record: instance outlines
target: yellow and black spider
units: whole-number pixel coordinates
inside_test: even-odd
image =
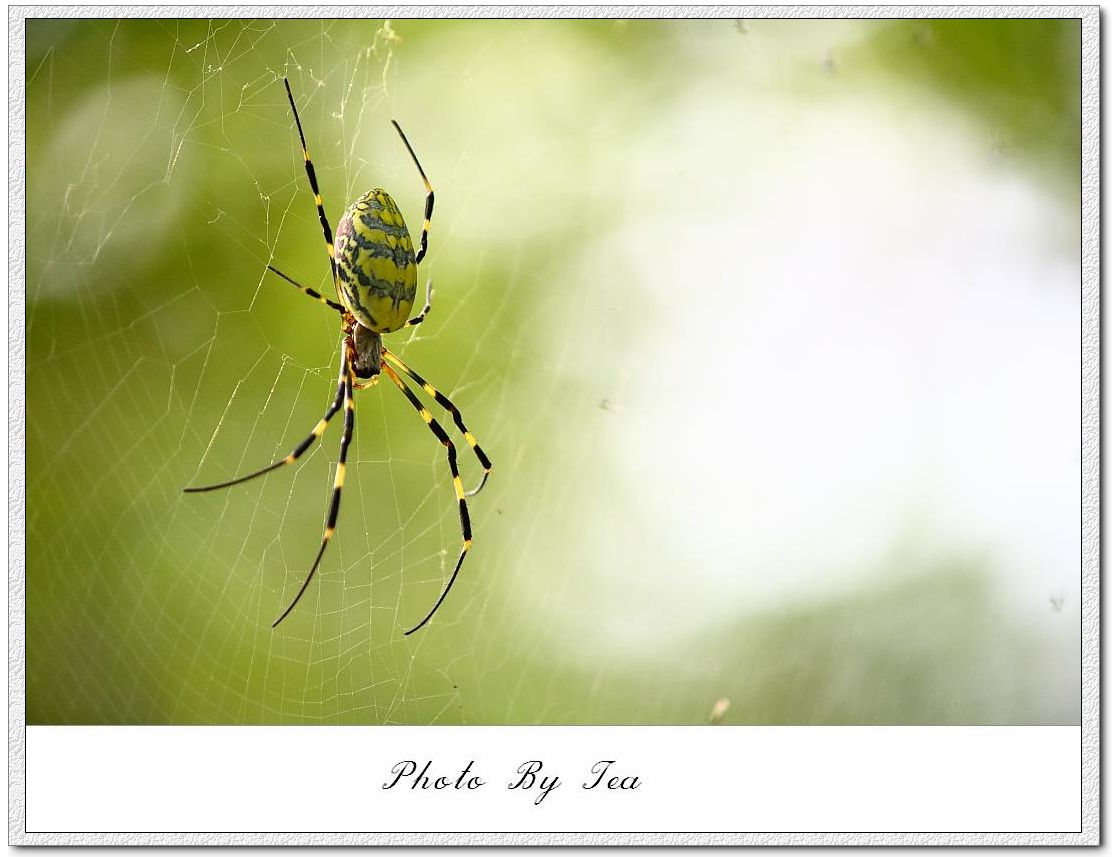
[[[426,286],[426,305],[416,317],[408,318],[416,296],[417,266],[425,257],[435,192],[397,121],[391,120],[417,169],[427,191],[420,246],[416,252],[399,208],[387,191],[375,187],[359,198],[344,213],[337,227],[335,245],[289,81],[283,80],[299,136],[306,170],[326,244],[334,284],[342,303],[336,303],[269,265],[268,269],[306,294],[340,313],[343,337],[338,387],[333,401],[309,436],[286,456],[248,475],[213,485],[185,488],[186,492],[206,492],[242,483],[297,460],[324,432],[330,420],[343,406],[345,417],[331,502],[320,548],[299,591],[272,627],[283,621],[303,596],[335,531],[345,474],[346,457],[354,429],[355,391],[376,383],[381,371],[388,376],[417,411],[446,450],[459,509],[463,543],[455,568],[436,603],[422,621],[405,633],[410,635],[425,625],[442,604],[455,581],[473,540],[466,498],[478,493],[485,484],[492,465],[452,402],[384,346],[380,335],[422,323],[431,308],[431,280]],[[442,427],[395,371],[405,374],[449,413],[483,468],[483,478],[475,490],[464,491],[457,464],[456,447]]]

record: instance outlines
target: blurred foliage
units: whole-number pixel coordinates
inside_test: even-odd
[[[980,563],[958,560],[921,570],[912,560],[896,561],[896,582],[809,605],[786,608],[705,630],[696,647],[702,659],[643,663],[636,669],[614,670],[621,677],[592,688],[590,697],[558,690],[583,686],[574,668],[553,674],[544,662],[532,662],[511,701],[498,692],[499,678],[481,674],[459,677],[461,685],[474,690],[460,694],[461,715],[472,723],[609,723],[617,711],[631,724],[708,723],[717,699],[731,701],[722,724],[780,725],[929,725],[1053,723],[1070,721],[1075,715],[1071,706],[1062,707],[1059,687],[1047,687],[1042,677],[1054,658],[1033,643],[1023,628],[993,611],[994,599]],[[946,630],[936,635],[908,632],[926,626]],[[984,681],[986,662],[996,671],[993,682]],[[543,715],[537,716],[538,700],[544,700]],[[1059,680],[1068,688],[1071,677],[1062,675]]]
[[[1069,721],[1076,712],[1055,709],[1024,676],[1026,639],[1007,619],[992,619],[984,565],[962,562],[919,570],[907,581],[709,627],[662,665],[626,652],[584,652],[573,638],[555,648],[531,631],[554,627],[527,590],[520,548],[528,531],[559,527],[554,511],[576,505],[566,414],[549,402],[551,365],[569,357],[545,351],[535,329],[564,296],[550,272],[584,243],[584,225],[623,218],[605,175],[584,173],[579,158],[601,135],[615,144],[615,169],[647,116],[700,86],[705,69],[672,61],[676,40],[726,27],[742,48],[747,34],[729,21],[434,21],[253,21],[33,20],[27,26],[27,717],[31,723],[295,722],[514,723],[702,723],[719,697],[733,700],[725,723],[920,723]],[[414,225],[424,192],[385,120],[398,115],[438,191],[428,264],[439,287],[430,322],[404,344],[407,361],[456,398],[497,465],[490,487],[473,505],[478,547],[435,625],[410,640],[400,635],[435,599],[460,539],[441,450],[402,400],[382,388],[362,396],[340,529],[312,592],[277,633],[269,625],[295,591],[319,540],[338,429],[294,473],[284,470],[234,492],[182,498],[181,486],[226,478],[280,456],[315,423],[335,384],[336,319],[264,273],[268,260],[323,291],[327,267],[280,81],[290,75],[334,225],[347,200],[372,183],[391,188]],[[846,79],[934,87],[1068,192],[1075,193],[1079,153],[1077,21],[873,21],[867,38],[837,63]],[[513,111],[542,113],[551,135],[522,141]],[[437,98],[440,87],[476,79],[476,104]],[[469,132],[468,116],[489,109],[498,130],[480,138]],[[915,641],[902,633],[910,622],[945,629]],[[808,98],[818,78],[789,78],[783,85]],[[626,284],[613,282],[606,305],[624,306]],[[492,150],[500,168],[481,174],[475,164]],[[631,78],[644,90],[624,102]]]
[[[936,88],[949,99],[964,106],[972,118],[995,131],[997,148],[1001,154],[1014,153],[1029,160],[1034,168],[1045,171],[1070,198],[1079,198],[1081,111],[1078,71],[1081,57],[1081,28],[1078,19],[1041,20],[1035,19],[994,20],[951,20],[904,21],[885,34],[885,38],[871,41],[863,52],[882,68],[907,81]]]

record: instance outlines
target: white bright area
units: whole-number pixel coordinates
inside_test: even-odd
[[[508,163],[465,148],[500,194],[525,179],[541,184],[546,216],[583,223],[583,245],[560,253],[544,276],[545,307],[524,335],[544,357],[545,374],[528,382],[551,384],[550,412],[529,422],[562,457],[547,462],[524,444],[510,474],[537,483],[517,490],[560,514],[541,518],[502,558],[514,568],[513,619],[545,635],[544,655],[610,678],[622,668],[700,670],[702,632],[878,589],[953,561],[970,563],[990,578],[992,620],[1024,628],[1049,660],[1046,692],[1070,707],[1076,695],[1080,550],[1080,275],[1077,211],[1036,168],[1014,156],[1006,139],[940,93],[881,74],[845,73],[839,59],[867,35],[860,23],[760,24],[736,30],[723,21],[717,29],[693,25],[674,66],[696,83],[657,101],[637,81],[599,75],[595,102],[574,104],[584,66],[574,52],[533,53],[521,63],[544,72],[532,109],[508,98],[475,136],[501,128],[505,143],[546,137],[556,115],[576,118],[563,139]],[[897,634],[945,636],[947,616],[926,617]],[[541,169],[553,157],[575,161],[572,173]],[[485,86],[481,70],[471,69],[468,86]]]

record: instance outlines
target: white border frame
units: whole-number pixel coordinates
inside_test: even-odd
[[[9,707],[9,845],[36,845],[574,845],[1099,845],[1100,751],[1100,260],[1099,163],[1100,27],[1098,6],[672,6],[443,6],[311,7],[259,6],[9,7],[8,120],[9,361],[8,530],[9,582],[8,685]],[[484,18],[519,15],[537,18],[591,17],[608,18],[959,18],[1077,18],[1081,20],[1082,398],[1082,653],[1082,830],[1078,833],[1042,834],[996,833],[617,833],[603,834],[529,833],[270,833],[176,834],[172,833],[26,834],[25,609],[25,372],[25,23],[28,18],[143,17],[350,17],[354,13],[362,17]]]

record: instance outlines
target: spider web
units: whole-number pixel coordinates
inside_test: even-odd
[[[33,722],[188,723],[615,723],[724,722],[1077,722],[1078,660],[1076,188],[1069,186],[1070,143],[1036,134],[1069,99],[1038,95],[987,122],[905,70],[894,77],[890,50],[910,44],[927,65],[944,62],[947,31],[863,22],[42,21],[28,24],[28,719]],[[227,480],[286,455],[317,421],[336,389],[337,318],[264,270],[267,263],[330,295],[326,257],[281,80],[289,76],[333,228],[348,202],[373,185],[387,188],[415,225],[424,190],[388,119],[402,123],[438,193],[423,270],[438,289],[428,321],[386,343],[455,401],[496,466],[486,489],[470,503],[476,540],[453,592],[427,629],[403,638],[438,598],[462,539],[443,449],[389,382],[360,393],[338,531],[303,601],[277,630],[269,627],[298,589],[320,541],[343,419],[295,465],[225,491],[183,496],[181,487]],[[1068,34],[1022,31],[1069,56]],[[474,485],[481,470],[461,448],[464,482]]]

